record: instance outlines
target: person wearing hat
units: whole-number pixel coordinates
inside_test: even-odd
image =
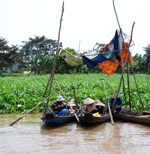
[[[64,99],[60,94],[57,98],[57,101],[53,103],[50,107],[50,112],[52,112],[59,116],[64,115],[66,115],[66,106],[63,101],[64,101]]]
[[[76,105],[75,100],[76,99],[71,99],[68,103],[67,105],[68,109],[68,114],[72,114],[78,111],[78,107],[79,107],[81,106],[77,103]]]
[[[121,111],[122,111],[122,101],[120,97],[120,94],[116,92],[111,96],[110,105],[111,109],[112,108],[114,103],[115,98],[116,100],[114,107],[114,108],[117,113]]]
[[[85,106],[84,111],[86,113],[94,113],[98,112],[98,111],[95,105],[95,101],[94,100],[90,98],[86,98],[84,101]]]
[[[77,104],[75,103],[75,99],[71,99],[69,103],[68,101],[68,107],[70,107],[74,110],[76,111],[78,109],[78,105],[80,108],[79,104]]]

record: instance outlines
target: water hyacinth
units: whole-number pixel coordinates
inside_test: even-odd
[[[48,75],[32,75],[30,76],[8,77],[0,78],[0,114],[11,113],[22,113],[26,112],[43,100],[43,94],[46,88],[47,83],[50,76]],[[94,99],[98,98],[100,100],[104,103],[106,102],[106,97],[103,84],[102,83],[102,79],[104,79],[107,95],[109,98],[113,92],[117,91],[120,81],[120,74],[115,74],[110,77],[104,74],[98,73],[100,74],[63,74],[65,75],[56,74],[54,77],[57,81],[59,83],[60,87],[64,86],[63,91],[65,95],[68,99],[74,98],[74,88],[75,86],[77,101],[82,105],[85,98],[90,97]],[[142,105],[138,96],[138,91],[136,87],[133,75],[130,75],[130,102],[129,101],[128,89],[126,75],[124,75],[124,84],[125,96],[123,90],[123,86],[121,86],[120,91],[121,96],[123,103],[125,107],[129,107],[130,103],[132,108],[138,110],[142,110]],[[136,75],[136,78],[139,89],[140,95],[144,104],[145,110],[150,111],[150,86],[147,86],[147,75],[142,75],[138,74],[140,75]],[[54,93],[59,88],[55,81],[53,81],[52,88],[50,94]],[[49,105],[56,100],[56,96],[63,93],[59,92],[53,96],[49,100]],[[42,107],[40,106],[31,112],[36,113],[42,112]],[[49,91],[48,90],[44,97],[45,99],[48,95]]]

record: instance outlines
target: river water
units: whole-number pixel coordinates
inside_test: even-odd
[[[92,127],[82,127],[73,123],[71,123],[62,127],[56,128],[46,128],[41,124],[43,124],[40,118],[42,116],[39,114],[29,114],[16,123],[12,126],[8,126],[20,116],[18,115],[0,115],[0,154],[61,154],[150,154],[150,127],[143,125],[139,124],[116,122],[113,126],[110,122],[105,123]]]

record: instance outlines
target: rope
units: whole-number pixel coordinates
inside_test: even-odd
[[[112,32],[116,26],[116,23],[108,35],[105,39],[104,42],[105,42]]]
[[[107,52],[102,53],[90,54],[83,54],[81,56],[81,54],[77,56],[82,57],[84,55],[88,56],[99,55],[104,54],[108,54],[120,51],[127,50],[129,49],[127,48],[123,48],[120,50],[114,50]],[[75,56],[64,49],[62,49],[62,50],[71,55],[73,56]],[[62,57],[61,54],[60,56]],[[63,59],[64,59],[64,58],[63,57]]]

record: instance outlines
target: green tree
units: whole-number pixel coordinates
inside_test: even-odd
[[[144,64],[144,59],[141,54],[136,54],[134,57],[135,64],[133,66],[135,72],[138,73],[144,73],[145,67],[143,64]]]
[[[1,37],[0,40],[0,67],[1,71],[4,67],[6,68],[11,66],[15,63],[20,62],[21,64],[22,60],[19,58],[20,56],[18,52],[18,47],[14,45],[9,46],[7,41],[6,40],[6,39]]]
[[[19,46],[21,47],[20,52],[21,53],[23,57],[23,61],[28,65],[31,67],[31,71],[37,74],[38,72],[38,74],[42,72],[46,70],[50,71],[49,67],[50,68],[49,64],[53,64],[52,63],[53,58],[49,58],[52,56],[53,57],[55,53],[57,42],[56,40],[49,39],[44,36],[41,37],[35,36],[35,38],[29,38],[29,41],[22,41],[23,45]],[[44,67],[44,70],[43,69]]]
[[[145,52],[144,56],[142,57],[145,59],[145,63],[147,70],[148,75],[150,71],[150,44],[148,44],[148,46],[143,48]]]

